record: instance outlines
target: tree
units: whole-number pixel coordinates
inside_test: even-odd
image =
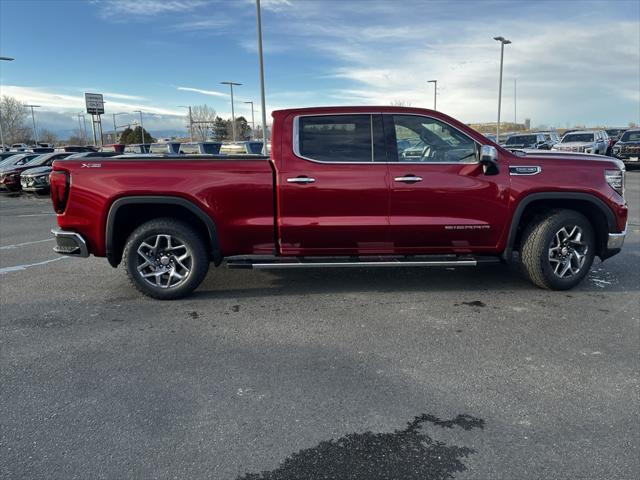
[[[121,134],[119,143],[127,145],[129,144],[148,143],[152,143],[156,140],[150,135],[145,128],[141,135],[141,126],[137,126],[133,129],[127,127]],[[144,135],[144,140],[145,141],[141,142],[142,139],[141,136]]]
[[[24,104],[14,97],[3,96],[0,102],[0,120],[4,139],[6,144],[25,142],[29,141],[31,136],[27,121],[28,117],[28,113]]]
[[[256,131],[255,129],[254,139],[258,140],[262,140],[263,137],[262,132],[262,126],[260,125],[256,125]],[[270,129],[268,125],[267,126],[267,136],[268,140],[270,136]]]
[[[240,116],[235,119],[236,131],[236,141],[245,141],[251,139],[251,128],[248,123],[244,116]],[[228,123],[231,124],[231,122]]]
[[[58,139],[57,135],[53,132],[49,130],[45,129],[41,129],[38,134],[38,138],[40,142],[55,144],[58,140]]]
[[[391,107],[392,106],[403,107],[411,107],[412,105],[410,101],[402,100],[394,100],[390,102]]]
[[[195,141],[206,141],[213,129],[215,121],[219,117],[216,117],[216,110],[206,105],[200,105],[191,107],[191,119],[193,123],[192,130]],[[190,120],[187,116],[187,122]]]
[[[228,132],[230,128],[230,122],[221,118],[217,116],[213,123],[212,131],[214,139],[217,141],[229,140],[230,136]]]

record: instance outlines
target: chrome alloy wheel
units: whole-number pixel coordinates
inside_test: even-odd
[[[192,253],[188,247],[178,239],[166,234],[159,234],[146,238],[137,249],[138,259],[137,272],[149,284],[155,287],[166,289],[176,287],[184,283],[192,270]]]
[[[587,257],[588,247],[587,243],[583,241],[583,231],[578,225],[563,227],[555,234],[548,252],[548,258],[555,275],[561,278],[568,278],[578,274],[581,270]]]

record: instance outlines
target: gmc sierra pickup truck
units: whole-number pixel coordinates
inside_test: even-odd
[[[202,282],[211,264],[239,268],[256,268],[434,266],[472,266],[484,261],[511,262],[516,251],[529,279],[539,287],[560,290],[573,287],[586,276],[596,255],[603,260],[621,251],[626,232],[627,208],[624,197],[624,164],[614,158],[578,153],[505,150],[469,127],[440,112],[414,108],[382,107],[326,107],[274,111],[270,157],[251,155],[134,156],[56,161],[50,178],[51,194],[59,228],[53,231],[57,244],[54,251],[64,255],[105,257],[114,268],[122,263],[131,282],[142,293],[162,300],[187,296]]]

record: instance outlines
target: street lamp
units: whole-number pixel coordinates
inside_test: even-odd
[[[120,115],[127,114],[126,112],[121,112],[117,113],[113,113],[112,116],[113,120],[114,136],[113,142],[116,143],[117,133],[116,116]]]
[[[433,83],[434,85],[434,104],[433,108],[435,112],[436,109],[436,105],[437,87],[437,80],[430,80],[426,83]]]
[[[252,105],[251,106],[251,110],[252,116],[251,115],[252,127],[252,137],[256,138],[255,137],[255,131],[254,112],[254,102],[252,101],[246,101],[243,103],[248,104]]]
[[[497,126],[496,133],[496,142],[499,143],[500,124],[501,104],[502,81],[503,71],[504,45],[513,43],[501,36],[497,36],[499,37],[494,37],[494,41],[495,40],[501,43],[500,71],[499,82],[498,110]]]
[[[5,147],[3,133],[2,128],[1,111],[0,113],[0,143],[3,152],[5,151]],[[11,57],[1,56],[0,55],[0,60],[5,61],[12,61],[15,59]]]
[[[193,128],[192,111],[191,106],[189,106],[179,105],[178,107],[184,108],[188,108],[189,114],[189,123],[190,141],[192,142],[194,141],[193,134]]]
[[[234,107],[233,92],[233,86],[240,86],[243,84],[228,81],[224,81],[219,83],[223,84],[231,86],[230,87],[231,106],[232,114],[232,133],[233,141],[235,144],[236,140],[236,131]]]
[[[33,128],[35,142],[36,147],[38,143],[37,130],[36,125],[34,112],[34,108],[40,108],[40,106],[38,105],[26,105],[24,106],[31,109]]]
[[[137,110],[132,113],[139,113],[140,117],[141,135],[141,144],[143,144],[145,143],[144,138],[144,131],[142,115],[142,111],[141,110]]]
[[[259,65],[261,96],[261,106],[262,110],[261,114],[263,137],[263,155],[267,155],[267,143],[266,120],[265,90],[264,79],[264,69],[263,52],[262,37],[261,14],[260,0],[256,0],[256,15],[257,31],[258,43]]]

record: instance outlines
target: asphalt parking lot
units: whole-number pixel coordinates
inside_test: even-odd
[[[137,478],[286,479],[346,478],[351,479],[634,479],[640,477],[640,171],[628,173],[629,233],[622,253],[602,264],[597,260],[587,280],[570,292],[549,292],[532,287],[515,268],[497,265],[475,269],[397,269],[297,270],[272,272],[213,269],[197,293],[183,301],[160,302],[139,296],[127,283],[122,269],[112,269],[104,259],[72,259],[55,256],[48,231],[56,222],[47,198],[0,197],[1,379],[0,478],[109,479]]]

